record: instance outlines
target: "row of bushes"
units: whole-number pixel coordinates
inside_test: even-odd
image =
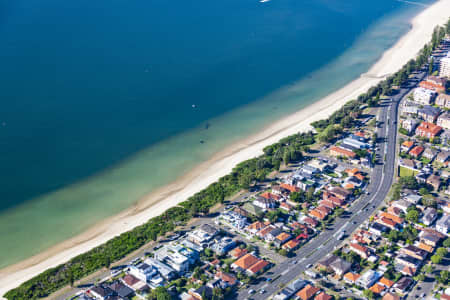
[[[242,188],[247,188],[256,181],[264,180],[267,174],[279,168],[282,162],[288,163],[302,158],[302,154],[309,146],[315,142],[315,135],[311,132],[299,133],[285,138],[276,143],[265,148],[262,156],[239,163],[230,173],[188,199],[176,207],[171,208],[161,215],[151,219],[146,223],[116,237],[107,242],[56,267],[49,269],[27,281],[18,287],[6,293],[5,297],[10,300],[27,299],[36,299],[45,297],[59,289],[100,269],[106,267],[149,242],[170,232],[178,225],[184,224],[193,216],[200,213],[207,213],[215,204],[223,202],[225,198],[234,194]],[[311,124],[319,131],[335,124],[340,124],[342,120],[351,115],[360,112],[361,105],[379,97],[379,95],[389,93],[393,84],[402,84],[407,78],[403,74],[409,75],[413,71],[418,69],[428,61],[429,55],[437,44],[433,43],[424,47],[416,60],[412,60],[401,70],[360,96],[355,100],[349,102],[325,120],[315,122]],[[450,23],[446,30],[450,29]]]

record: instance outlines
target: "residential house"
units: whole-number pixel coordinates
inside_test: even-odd
[[[262,271],[268,266],[268,262],[264,260],[258,258],[252,254],[248,253],[243,256],[237,260],[231,265],[232,269],[233,269],[239,272],[245,272],[251,275],[256,274]]]
[[[428,252],[428,253],[432,253],[434,252],[434,248],[430,245],[426,244],[422,242],[416,242],[415,245],[419,248]]]
[[[417,270],[417,269],[421,264],[421,260],[411,256],[403,254],[396,256],[395,261],[396,267],[399,266],[406,266]]]
[[[135,277],[144,282],[147,282],[154,286],[158,286],[162,284],[164,280],[163,279],[160,275],[158,270],[154,265],[145,263],[141,263],[139,264],[130,266],[129,270],[129,274]]]
[[[195,300],[204,300],[211,299],[213,296],[213,288],[207,285],[203,285],[196,289],[195,288],[191,288],[188,292]]]
[[[441,111],[439,108],[427,105],[418,109],[418,116],[427,122],[432,123],[436,122],[437,119]]]
[[[289,240],[289,241],[285,243],[282,247],[284,249],[288,251],[293,251],[297,249],[300,244],[300,241],[296,240]]]
[[[356,156],[356,154],[352,151],[339,147],[335,146],[331,146],[333,147],[330,147],[329,152],[331,156],[340,157],[355,158]]]
[[[431,104],[434,99],[435,98],[437,93],[436,92],[422,87],[417,87],[419,88],[414,89],[413,94],[414,101],[415,101],[423,105],[427,105]]]
[[[435,209],[431,207],[427,207],[423,213],[422,220],[423,223],[428,226],[432,224],[436,219],[438,214],[437,213],[436,209]]]
[[[381,278],[382,274],[382,273],[373,270],[369,270],[363,274],[357,281],[356,283],[360,286],[366,289],[367,289],[370,287]]]
[[[420,107],[421,106],[417,103],[409,101],[403,101],[401,105],[401,115],[404,116],[416,116]]]
[[[419,202],[422,198],[422,196],[415,194],[407,194],[407,195],[403,197],[403,199],[411,203],[411,204],[415,204],[419,203]]]
[[[100,286],[96,286],[92,288],[91,287],[88,291],[88,295],[89,294],[100,300],[104,300],[114,295],[114,291],[109,288],[109,287]]]
[[[120,279],[122,283],[135,291],[139,291],[140,292],[145,291],[149,289],[149,287],[146,283],[142,281],[130,274],[128,274],[124,276],[124,277]]]
[[[341,187],[335,186],[334,186],[327,189],[327,192],[333,196],[345,201],[349,199],[351,197],[352,193],[352,192],[345,189]]]
[[[439,134],[442,130],[442,127],[439,126],[429,122],[423,122],[416,128],[415,133],[417,135],[423,137],[429,138],[433,138],[439,135]]]
[[[435,247],[437,246],[439,242],[442,238],[439,234],[441,233],[437,232],[435,233],[423,230],[419,233],[420,241],[430,246]]]
[[[423,250],[418,247],[412,245],[408,245],[400,249],[400,253],[410,256],[422,261],[427,257],[428,253],[427,251]]]
[[[417,158],[421,155],[424,150],[424,147],[420,146],[415,146],[409,153],[412,157]]]
[[[257,196],[253,202],[254,205],[264,210],[277,207],[276,206],[276,201],[272,199],[268,199],[263,197]]]
[[[400,296],[397,295],[389,292],[385,294],[384,295],[382,299],[383,300],[399,300],[401,299]]]
[[[286,202],[282,202],[279,207],[287,212],[289,212],[294,209],[294,206]]]
[[[229,255],[233,258],[237,259],[243,256],[248,253],[248,250],[245,248],[235,247],[237,248],[235,248],[229,252]]]
[[[286,190],[290,192],[290,193],[293,192],[298,192],[301,190],[297,187],[289,184],[283,183],[281,183],[280,186],[281,188]]]
[[[404,221],[405,220],[397,215],[387,212],[381,212],[380,215],[382,217],[387,218],[395,222],[396,224],[401,225]]]
[[[446,235],[449,233],[450,221],[450,215],[443,215],[436,223],[436,230],[441,233]]]
[[[382,236],[382,234],[389,231],[389,228],[386,226],[377,222],[373,222],[375,223],[372,223],[370,229],[369,227],[369,232],[375,234],[373,235]]]
[[[298,297],[303,300],[308,300],[313,299],[313,298],[320,290],[320,289],[316,287],[309,284],[308,285],[299,291],[296,295]]]
[[[310,217],[305,216],[305,217],[302,218],[301,221],[306,224],[312,228],[314,228],[318,225],[318,221]]]
[[[269,222],[268,224],[258,221],[255,222],[249,225],[245,228],[245,231],[252,235],[258,234],[256,233],[270,224]]]
[[[401,209],[405,214],[407,213],[407,209],[412,205],[411,203],[405,200],[399,200],[391,203],[391,206],[394,207]]]
[[[210,248],[218,255],[223,255],[230,251],[231,249],[235,248],[236,244],[236,243],[232,238],[228,237],[222,237],[221,239],[216,241]]]
[[[274,241],[274,245],[278,248],[279,248],[285,243],[293,237],[289,234],[285,232],[283,232],[276,236],[276,237]]]
[[[390,280],[385,277],[382,277],[379,281],[378,283],[381,285],[382,285],[389,289],[390,288],[394,285],[394,281]]]
[[[414,282],[414,280],[410,277],[406,277],[403,277],[395,283],[393,287],[394,291],[398,293],[403,294],[407,292]]]
[[[126,299],[131,299],[134,295],[135,294],[134,290],[130,288],[122,283],[118,281],[116,281],[109,285],[109,288],[113,291],[120,297]]]
[[[443,93],[442,93],[438,95],[435,100],[435,104],[441,107],[446,108],[450,108],[450,95],[447,95]]]
[[[351,263],[345,260],[338,257],[330,264],[329,268],[335,272],[338,276],[342,276],[346,273],[351,269]]]
[[[317,295],[314,299],[315,300],[330,300],[334,299],[333,297],[323,292],[321,292],[321,293]]]
[[[188,240],[198,245],[205,246],[205,244],[211,241],[219,232],[216,228],[208,224],[204,224],[198,229],[188,233]]]
[[[378,219],[378,221],[379,223],[388,227],[391,229],[397,229],[398,225],[396,224],[398,223],[393,220],[389,218],[382,216]]]
[[[427,178],[426,183],[432,186],[433,186],[434,190],[438,191],[441,185],[441,181],[440,176],[436,175],[432,174],[434,175],[431,175]]]
[[[235,286],[237,283],[237,278],[233,275],[232,274],[220,271],[218,271],[214,276],[215,279],[219,279],[226,284],[227,287],[231,286]]]
[[[412,148],[414,146],[414,142],[409,140],[408,141],[404,141],[401,145],[401,148],[400,148],[402,152],[408,153]]]
[[[421,81],[419,84],[420,87],[429,90],[434,91],[438,93],[442,93],[445,92],[446,82],[446,80],[442,78],[435,76],[430,76],[432,75],[428,76],[426,80]]]
[[[410,170],[415,171],[417,172],[416,165],[414,161],[414,160],[403,158],[405,159],[399,158],[399,166],[406,168]]]
[[[199,258],[199,252],[194,249],[185,247],[181,244],[172,243],[164,246],[154,252],[154,258],[166,264],[172,268],[179,272],[184,272],[188,270],[190,265],[194,264]]]
[[[437,161],[441,163],[445,163],[448,159],[450,156],[450,152],[448,151],[443,151],[441,152],[437,155],[436,160]]]
[[[349,272],[345,274],[343,278],[345,282],[351,285],[355,284],[357,280],[358,280],[361,275],[356,273],[350,272]]]
[[[442,114],[437,118],[437,125],[438,125],[446,129],[450,129],[450,113],[448,112],[446,112]]]
[[[364,259],[367,259],[370,255],[370,253],[367,247],[354,243],[350,243],[349,246],[350,250],[354,252]]]
[[[384,291],[385,287],[382,285],[378,283],[376,283],[372,285],[369,289],[370,290],[376,295],[378,295],[382,293]]]
[[[422,158],[423,157],[431,161],[433,161],[436,156],[438,153],[438,151],[434,149],[427,147],[422,154]]]
[[[411,118],[406,118],[408,119],[401,119],[400,122],[401,127],[408,131],[409,134],[413,132],[418,125],[419,123],[420,122],[415,119]]]

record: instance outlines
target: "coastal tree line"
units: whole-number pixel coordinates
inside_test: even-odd
[[[174,230],[177,226],[184,225],[194,216],[201,214],[207,214],[214,205],[220,203],[240,190],[249,188],[256,182],[265,180],[266,176],[275,170],[279,170],[281,165],[301,160],[304,152],[308,152],[308,147],[318,140],[322,142],[332,141],[340,132],[344,128],[349,127],[360,113],[362,104],[376,105],[381,95],[388,95],[392,93],[394,86],[399,86],[405,83],[409,74],[422,68],[428,63],[431,53],[439,44],[445,33],[450,34],[450,19],[444,27],[439,27],[434,31],[432,41],[423,48],[415,59],[411,60],[400,70],[348,103],[332,114],[329,118],[312,123],[317,132],[298,133],[282,139],[278,142],[264,148],[261,156],[240,163],[230,173],[175,207],[170,208],[161,215],[151,219],[146,223],[120,235],[89,251],[73,258],[67,262],[56,267],[49,269],[25,282],[18,287],[7,292],[5,296],[8,300],[37,299],[45,297],[65,286],[71,285],[76,281],[104,267],[108,268],[110,264],[123,258],[151,241],[155,241],[159,238]]]

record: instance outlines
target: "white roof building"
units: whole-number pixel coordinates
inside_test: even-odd
[[[413,94],[414,100],[419,103],[424,105],[428,105],[431,104],[434,98],[437,94],[435,91],[429,90],[421,87],[417,87],[419,88],[414,89]]]

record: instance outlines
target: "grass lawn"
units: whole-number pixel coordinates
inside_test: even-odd
[[[401,166],[400,167],[399,176],[402,177],[410,176],[414,176],[418,173],[414,171]]]

